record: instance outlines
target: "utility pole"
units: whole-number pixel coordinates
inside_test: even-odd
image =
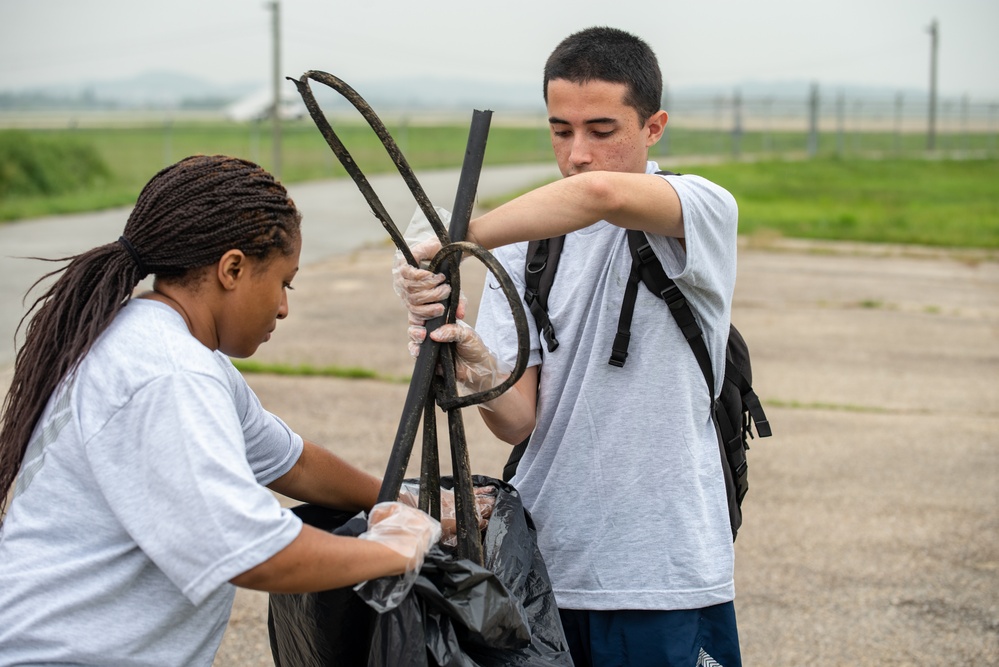
[[[272,128],[272,161],[271,172],[277,178],[281,177],[282,157],[281,119],[280,117],[281,99],[280,82],[280,0],[272,0],[266,4],[272,12],[272,40],[273,44],[272,63],[273,68],[272,75],[272,91],[273,95],[271,112]]]
[[[930,86],[929,97],[927,150],[933,151],[936,146],[936,118],[937,96],[937,66],[939,35],[938,20],[934,19],[928,29],[931,36]]]

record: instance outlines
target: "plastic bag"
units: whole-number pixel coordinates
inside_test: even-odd
[[[412,589],[398,607],[377,615],[362,598],[377,596],[378,586],[361,588],[361,596],[349,588],[298,595],[271,595],[268,623],[273,657],[277,667],[309,667],[327,665],[367,665],[371,667],[407,667],[455,665],[466,667],[572,665],[547,571],[537,546],[535,528],[515,489],[502,481],[473,475],[474,486],[494,486],[498,497],[483,537],[485,567],[455,557],[439,546],[431,549]],[[306,505],[296,511],[306,522],[327,530],[348,520],[345,514]],[[453,481],[445,476],[440,485],[449,489]],[[333,532],[344,534],[346,526]]]

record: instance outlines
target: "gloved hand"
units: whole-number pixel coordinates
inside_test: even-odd
[[[368,530],[358,538],[380,543],[407,558],[406,572],[418,572],[423,563],[426,553],[441,538],[441,527],[439,522],[424,512],[400,502],[385,502],[376,504],[368,514]]]
[[[456,533],[456,508],[453,490],[441,488],[441,514],[442,542],[450,546],[455,546],[457,542]],[[475,508],[479,531],[484,530],[488,524],[488,520],[492,513],[496,497],[496,488],[492,486],[474,487]],[[399,501],[414,507],[418,507],[419,495],[419,485],[406,483],[401,486]]]
[[[456,379],[463,393],[476,393],[500,384],[512,371],[512,367],[502,362],[484,345],[476,332],[464,323],[466,301],[463,294],[459,294],[455,325],[444,325],[435,331],[433,339],[439,342],[456,342]],[[409,312],[408,347],[411,355],[416,358],[426,335],[425,321],[444,315],[445,307],[441,302],[450,296],[451,288],[445,281],[445,276],[412,266],[397,251],[393,274],[393,288],[402,299]],[[434,257],[441,247],[421,209],[417,209],[404,236],[418,264],[423,264]],[[438,215],[445,224],[450,220],[449,212],[437,206]]]
[[[410,320],[422,326],[425,321],[444,314],[445,308],[441,302],[447,299],[451,293],[451,287],[446,283],[444,274],[431,272],[423,268],[414,267],[407,262],[400,253],[396,253],[393,269],[393,289],[402,300],[410,314]],[[441,246],[436,237],[410,247],[414,257],[422,266],[439,252]],[[455,316],[459,319],[464,318],[466,301],[464,294],[460,292],[458,310]]]
[[[400,251],[396,251],[393,269],[393,289],[400,296],[410,312],[411,320],[416,320],[416,324],[422,325],[424,321],[444,315],[444,307],[439,303],[449,297],[451,290],[450,286],[444,283],[445,278],[443,274],[434,274],[424,269],[428,262],[439,252],[441,245],[422,209],[417,207],[403,236],[420,268],[414,267],[407,262]],[[448,225],[451,218],[450,211],[436,205],[435,210],[442,224]],[[464,318],[465,299],[463,294],[459,294],[458,319]]]
[[[441,325],[431,335],[432,340],[442,343],[455,343],[455,378],[460,387],[470,393],[485,391],[499,384],[511,374],[512,368],[509,364],[499,358],[488,348],[474,329],[459,319],[456,323]],[[414,324],[411,316],[409,331],[409,349],[412,356],[416,357],[426,336],[426,328],[420,324]],[[480,407],[488,408],[488,404],[481,404]]]

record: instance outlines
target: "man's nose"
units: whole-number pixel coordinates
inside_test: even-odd
[[[570,154],[570,160],[573,165],[583,165],[588,164],[591,160],[591,153],[589,141],[582,134],[578,134],[573,137],[572,146]]]

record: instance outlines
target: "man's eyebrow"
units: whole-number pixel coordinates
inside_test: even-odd
[[[586,124],[614,124],[618,122],[616,119],[608,117],[600,117],[598,118],[588,119],[583,122]],[[557,117],[551,116],[548,120],[550,124],[570,124],[569,121]]]

